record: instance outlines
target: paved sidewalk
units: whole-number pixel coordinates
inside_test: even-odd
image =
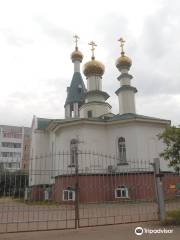
[[[166,229],[173,229],[173,233],[163,234],[144,234],[140,236],[135,236],[134,230],[138,225],[144,228],[155,229],[159,229],[159,228],[163,229],[164,227],[161,226],[156,222],[149,222],[147,223],[125,224],[118,225],[104,226],[87,228],[83,228],[76,230],[67,230],[34,232],[21,233],[1,234],[0,236],[0,240],[122,240],[147,239],[170,240],[168,239],[176,240],[180,240],[180,227],[165,227]]]

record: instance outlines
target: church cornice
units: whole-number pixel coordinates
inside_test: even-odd
[[[125,78],[132,79],[134,77],[128,73],[123,73],[117,78],[120,82],[120,80]]]
[[[52,120],[47,128],[48,131],[52,131],[55,132],[60,128],[72,126],[82,126],[83,124],[107,126],[114,125],[132,124],[136,123],[145,124],[155,124],[163,126],[167,126],[171,125],[171,121],[169,120],[159,119],[148,117],[143,116],[139,115],[139,116],[135,114],[135,116],[130,118],[126,118],[121,115],[118,116],[122,118],[118,118],[107,119],[95,118],[79,118],[75,119],[57,120]]]
[[[91,101],[93,102],[84,103],[80,108],[80,109],[86,106],[93,105],[105,105],[109,107],[111,110],[112,107],[109,103],[105,102],[95,101]]]
[[[99,95],[104,97],[105,101],[106,100],[110,97],[109,94],[103,91],[95,90],[91,91],[89,91],[85,94],[85,98],[89,96],[95,95]]]
[[[123,91],[130,90],[134,92],[135,94],[137,91],[137,89],[136,88],[129,85],[124,85],[122,86],[115,92],[117,96],[121,91]]]

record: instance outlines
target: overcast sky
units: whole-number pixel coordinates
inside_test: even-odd
[[[133,62],[130,72],[133,76],[132,85],[138,89],[136,96],[136,103],[137,113],[149,116],[153,116],[172,120],[172,124],[180,124],[180,0],[125,0],[117,0],[101,1],[93,0],[89,1],[83,0],[21,0],[0,0],[0,124],[21,125],[30,126],[33,115],[48,118],[64,118],[64,104],[66,97],[66,88],[70,84],[73,72],[73,65],[70,59],[70,55],[74,48],[73,36],[76,32],[80,37],[79,48],[84,54],[83,64],[90,59],[89,41],[94,40],[98,46],[95,53],[96,58],[105,64],[106,69],[103,79],[103,90],[109,93],[111,97],[108,100],[113,107],[112,111],[118,114],[118,99],[114,92],[120,87],[117,79],[119,73],[115,66],[115,60],[119,57],[120,53],[118,38],[123,36],[126,40],[125,51]]]

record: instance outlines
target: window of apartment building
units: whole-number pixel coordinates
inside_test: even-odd
[[[6,166],[6,168],[11,168],[16,169],[20,168],[20,164],[16,162],[10,162],[12,163],[7,163]]]
[[[4,169],[4,167],[5,163],[0,162],[0,170]]]
[[[12,163],[8,163],[8,168],[12,168]]]
[[[21,148],[21,143],[17,143],[7,142],[3,142],[1,143],[2,147],[13,148]]]
[[[22,133],[21,133],[7,132],[3,131],[3,137],[6,138],[14,138],[21,139],[22,137]]]
[[[75,191],[72,189],[66,189],[64,190],[63,191],[63,201],[74,201],[75,199]]]
[[[14,158],[12,157],[16,158],[20,158],[21,157],[21,153],[17,152],[1,152],[1,157],[9,157]]]
[[[115,198],[128,198],[128,188],[125,186],[120,186],[116,188],[115,191]]]

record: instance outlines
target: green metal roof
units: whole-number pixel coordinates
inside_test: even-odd
[[[73,76],[69,89],[68,87],[68,92],[66,100],[65,105],[75,103],[75,102],[78,103],[84,103],[84,101],[86,90],[82,77],[80,72],[75,72],[73,75]]]
[[[51,119],[39,118],[37,118],[37,129],[41,130],[45,129],[48,125],[50,123]]]
[[[110,121],[115,120],[123,120],[137,118],[143,119],[156,120],[165,120],[163,119],[152,117],[141,115],[134,113],[127,113],[125,114],[121,114],[123,115],[118,114],[109,119]]]
[[[104,115],[100,117],[96,118],[87,118],[86,120],[93,122],[111,122],[120,120],[137,119],[135,118],[142,119],[152,120],[163,121],[170,121],[168,120],[158,118],[150,117],[133,113],[127,113],[120,115],[120,114],[104,117]],[[42,130],[46,129],[50,123],[56,123],[60,124],[73,122],[78,121],[84,120],[86,119],[79,118],[73,119],[75,118],[65,119],[51,119],[37,118],[38,122],[38,128],[36,129]]]

